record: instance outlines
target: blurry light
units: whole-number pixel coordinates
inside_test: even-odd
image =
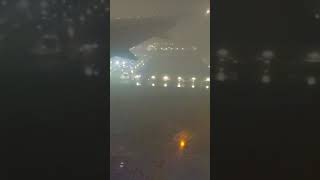
[[[219,51],[217,52],[219,56],[224,57],[228,56],[229,53],[228,50],[224,49],[219,49],[221,50],[217,50]]]
[[[179,87],[180,89],[181,85],[179,82],[177,86],[178,87]]]
[[[164,85],[164,87],[167,87],[168,86],[166,82]]]
[[[184,140],[180,140],[180,141],[179,145],[180,149],[184,149],[186,145],[186,142]]]
[[[138,82],[137,81],[136,86],[140,86],[142,85]]]
[[[155,79],[157,78],[153,75],[152,74],[151,79]]]
[[[120,168],[123,168],[124,166],[124,162],[120,162]]]
[[[180,77],[178,77],[178,80],[181,81],[183,79]]]
[[[265,83],[270,83],[271,79],[269,75],[263,75],[262,78],[262,82]]]
[[[205,81],[208,82],[210,82],[210,77],[207,77]]]
[[[206,89],[209,89],[209,86],[207,84]]]
[[[195,88],[195,85],[192,85],[192,88]]]
[[[155,85],[153,82],[152,84],[153,88]]]
[[[269,50],[267,50],[263,52],[262,55],[264,58],[270,59],[274,57],[274,52]]]
[[[116,61],[116,65],[119,65],[121,63],[118,61]]]
[[[210,9],[207,9],[206,12],[207,15],[210,14]]]
[[[194,77],[191,78],[193,82],[194,81],[197,79]]]
[[[163,79],[164,81],[168,81],[169,79],[169,77],[168,76],[164,76]]]
[[[141,75],[135,75],[136,80],[137,79],[141,78]]]
[[[307,84],[310,85],[314,85],[318,82],[315,81],[317,81],[315,77],[313,76],[311,76],[307,78]]]

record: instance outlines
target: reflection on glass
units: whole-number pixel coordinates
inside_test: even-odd
[[[112,71],[110,75],[111,101],[111,125],[110,129],[111,139],[111,180],[124,179],[195,179],[210,180],[210,96],[209,41],[210,37],[209,30],[210,12],[208,0],[202,0],[190,2],[166,1],[155,0],[151,3],[141,0],[111,0],[110,63]]]

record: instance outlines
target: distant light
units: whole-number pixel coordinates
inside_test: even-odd
[[[136,80],[137,79],[140,79],[141,77],[141,75],[135,75]]]
[[[221,72],[218,72],[217,77],[216,77],[218,81],[225,81],[226,77],[225,78],[225,74],[222,68],[218,70]]]
[[[181,84],[179,82],[177,86],[179,89],[181,86]]]
[[[205,81],[208,82],[210,82],[210,77],[207,77]]]
[[[313,76],[311,76],[307,78],[307,84],[311,86],[316,84],[317,82],[316,78]]]
[[[181,149],[185,148],[186,144],[187,143],[183,140],[181,140],[179,145]]]
[[[182,77],[179,76],[178,79],[180,82],[182,79]]]
[[[269,50],[267,50],[263,52],[262,55],[264,58],[270,59],[274,57],[274,52]]]
[[[192,85],[192,88],[195,88],[195,85]]]
[[[224,49],[219,49],[221,50],[217,50],[219,51],[217,52],[220,57],[225,57],[229,55],[229,54],[228,50]]]
[[[169,79],[169,77],[168,76],[164,76],[163,79],[164,81],[168,81]]]
[[[206,89],[209,89],[209,86],[207,84]]]
[[[271,79],[269,75],[263,75],[262,78],[262,82],[265,83],[270,83]]]
[[[119,65],[121,63],[118,61],[116,61],[116,65]]]
[[[155,87],[155,84],[153,83],[152,82],[152,86]]]
[[[124,162],[120,162],[120,168],[123,168],[124,166]]]
[[[166,82],[164,85],[164,87],[167,87],[168,86]]]
[[[207,9],[206,12],[207,15],[211,14],[210,13],[210,9]]]
[[[151,78],[152,79],[156,79],[156,76],[152,75]]]
[[[140,86],[142,85],[138,82],[137,81],[136,86]]]
[[[191,78],[193,82],[194,81],[197,79],[194,77]]]

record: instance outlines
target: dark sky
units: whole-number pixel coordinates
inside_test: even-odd
[[[283,44],[284,47],[291,44],[310,43],[318,41],[320,40],[316,38],[319,31],[319,21],[317,22],[314,18],[314,11],[316,10],[319,3],[313,0],[296,1],[284,0],[241,0],[243,1],[235,0],[219,0],[215,2],[216,11],[214,15],[215,27],[215,37],[216,42],[220,42],[224,41],[228,43],[234,43],[243,45],[247,43],[252,43],[253,46],[265,44]]]

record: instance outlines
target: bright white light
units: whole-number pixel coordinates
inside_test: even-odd
[[[181,84],[179,82],[177,86],[179,89],[181,86]]]
[[[118,61],[116,61],[116,65],[119,65],[121,63]]]
[[[208,82],[210,82],[210,77],[207,77],[205,81]]]
[[[156,79],[156,76],[152,75],[151,78],[152,79]]]
[[[137,79],[140,79],[141,77],[141,75],[135,75],[136,80]]]
[[[181,81],[183,79],[180,77],[178,77],[178,80]]]
[[[209,89],[209,86],[207,84],[206,89]]]
[[[153,83],[152,82],[152,86],[155,87],[155,84]]]
[[[168,86],[166,82],[164,85],[164,87],[167,87]]]
[[[163,76],[163,80],[166,81],[170,80],[169,79],[169,77],[167,76]]]
[[[194,81],[197,79],[194,77],[191,78],[193,82]]]
[[[207,15],[210,14],[210,9],[207,9],[206,12]]]
[[[140,86],[142,85],[138,82],[137,81],[136,86]]]
[[[192,85],[192,88],[195,88],[195,85]]]
[[[123,168],[124,166],[124,162],[120,162],[120,168]]]

